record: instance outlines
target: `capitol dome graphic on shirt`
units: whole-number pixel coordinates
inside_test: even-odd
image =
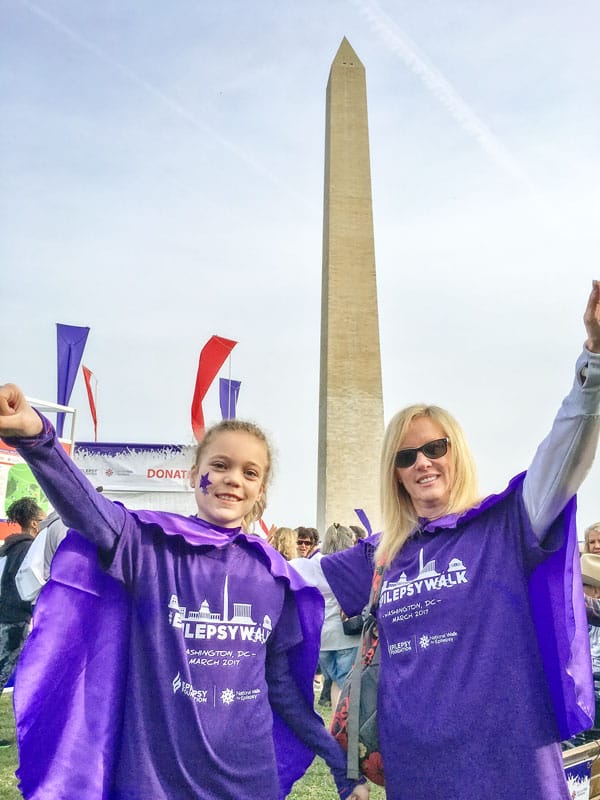
[[[248,603],[233,602],[233,609],[230,608],[228,580],[227,576],[224,583],[223,598],[223,614],[211,610],[207,598],[202,602],[198,610],[188,610],[186,606],[180,605],[177,594],[172,594],[169,603],[169,622],[175,627],[182,627],[185,622],[214,622],[252,626],[259,624],[252,618],[252,605]],[[272,630],[272,621],[266,614],[261,626],[268,630]]]
[[[392,590],[424,579],[434,579],[439,577],[443,574],[436,569],[435,558],[424,564],[424,547],[419,550],[419,570],[417,575],[413,578],[409,579],[406,572],[402,572],[397,581],[390,582],[386,581],[383,582],[382,591]],[[454,556],[449,563],[445,574],[456,572],[465,572],[466,568],[463,562],[458,558]]]

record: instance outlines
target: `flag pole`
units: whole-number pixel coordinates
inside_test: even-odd
[[[98,438],[98,424],[97,420],[98,398],[98,379],[94,376],[95,383],[94,390],[94,400],[96,411],[96,421],[94,427],[94,440],[97,444]]]
[[[228,407],[227,405],[228,411],[228,419],[231,419],[231,395],[232,391],[231,376],[231,365],[232,357],[230,352],[228,360]]]

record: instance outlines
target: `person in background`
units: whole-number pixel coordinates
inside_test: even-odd
[[[288,561],[297,557],[297,535],[295,530],[287,527],[279,527],[275,532],[272,538],[271,543],[274,548]]]
[[[41,524],[39,532],[27,553],[15,577],[17,589],[22,599],[34,603],[43,587],[49,579],[52,561],[59,546],[66,536],[68,529],[54,510]],[[95,491],[102,492],[103,486],[97,486]]]
[[[319,550],[319,534],[316,528],[300,526],[296,528],[297,536],[297,557],[311,559]],[[315,688],[321,688],[318,704],[321,706],[331,706],[331,681],[329,677],[323,674],[319,665],[315,679]]]
[[[358,525],[350,525],[349,528],[353,534],[355,545],[359,541],[367,537],[367,532],[362,526]]]
[[[35,538],[46,515],[33,497],[24,497],[11,504],[7,510],[8,521],[20,525],[21,532],[8,535],[0,549],[0,564],[2,569],[0,583],[0,693],[2,692],[14,669],[28,634],[32,613],[32,603],[23,601],[18,593],[15,581],[15,576]],[[5,747],[13,743],[9,740],[0,740],[0,747]]]
[[[89,800],[107,796],[134,800],[275,800],[287,794],[316,752],[329,764],[341,799],[367,800],[368,788],[346,778],[346,756],[313,710],[312,684],[316,659],[316,636],[324,605],[317,591],[306,585],[275,550],[258,537],[243,532],[265,509],[271,466],[271,451],[264,433],[255,424],[227,419],[208,430],[199,445],[190,475],[198,513],[192,517],[153,511],[131,511],[98,493],[61,447],[52,424],[32,408],[19,388],[9,383],[0,388],[0,435],[22,455],[70,532],[54,557],[52,576],[37,601],[35,634],[23,655],[15,689],[20,788],[25,797],[62,797]],[[215,657],[205,658],[205,648],[215,647]],[[228,642],[236,657],[230,659],[225,648]]]
[[[297,556],[301,558],[310,558],[318,551],[319,539],[319,534],[317,528],[306,527],[300,526],[295,529],[297,534]]]
[[[584,552],[596,555],[600,554],[600,522],[597,522],[588,527],[585,532],[584,539]]]
[[[545,800],[570,800],[559,742],[589,726],[594,711],[590,664],[584,647],[587,631],[581,582],[572,580],[578,565],[574,496],[594,460],[600,429],[600,282],[594,281],[584,314],[587,341],[576,365],[573,386],[560,408],[549,434],[538,448],[527,472],[514,478],[502,493],[480,498],[474,461],[462,430],[455,418],[439,406],[413,405],[398,412],[389,423],[383,440],[380,475],[383,532],[346,551],[323,557],[320,566],[348,616],[359,614],[368,600],[375,567],[383,571],[377,616],[380,654],[378,725],[387,800],[466,800],[473,798]],[[547,398],[538,390],[530,372],[514,378],[519,392],[534,395],[543,409]],[[551,329],[540,342],[539,358],[553,370]],[[544,301],[544,286],[532,300],[538,312]],[[492,387],[478,387],[483,400]]]
[[[355,660],[360,635],[346,635],[344,631],[340,607],[321,569],[321,560],[327,554],[340,552],[354,546],[354,538],[350,529],[335,522],[327,529],[320,552],[316,553],[312,559],[300,558],[292,560],[291,564],[308,583],[317,587],[325,599],[325,617],[321,634],[319,664],[324,677],[330,680],[330,697],[331,705],[336,708],[342,685]]]
[[[66,535],[67,529],[56,512],[52,512],[44,521],[40,527],[40,531],[25,556],[15,576],[16,587],[21,599],[33,603],[37,600],[39,593],[49,578],[51,562],[60,543]]]
[[[600,523],[594,523],[586,529],[584,536],[584,547],[581,559],[582,576],[590,645],[595,701],[595,716],[593,729],[584,732],[578,739],[578,743],[594,740],[599,737],[600,717]]]

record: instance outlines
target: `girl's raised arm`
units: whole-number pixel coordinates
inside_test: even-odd
[[[54,508],[67,526],[75,529],[103,550],[112,551],[125,523],[126,513],[123,508],[95,491],[94,487],[74,464],[58,441],[52,425],[32,408],[19,388],[13,384],[0,385],[0,437],[16,449],[29,465],[34,475]]]

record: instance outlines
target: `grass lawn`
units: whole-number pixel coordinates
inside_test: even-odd
[[[18,789],[14,773],[17,765],[17,751],[15,745],[0,749],[0,800],[20,800],[22,796]],[[14,721],[12,709],[12,693],[4,693],[0,698],[0,739],[14,739]]]
[[[338,796],[328,769],[321,759],[316,758],[304,777],[296,783],[294,788],[289,796],[289,800],[336,800]],[[20,800],[22,796],[18,790],[14,773],[17,765],[17,754],[15,745],[0,750],[0,800]],[[0,698],[0,738],[12,739],[14,735],[14,723],[12,709],[12,694],[5,693]],[[371,785],[371,800],[385,800],[385,793],[381,788]],[[319,708],[319,712],[323,717],[328,725],[331,717],[331,708]]]

